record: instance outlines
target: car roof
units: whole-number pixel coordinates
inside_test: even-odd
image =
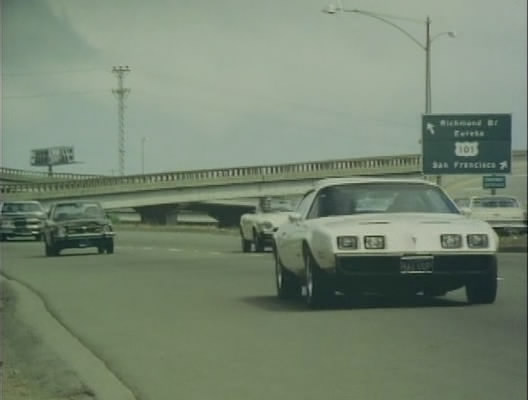
[[[17,200],[15,201],[4,201],[0,202],[0,204],[29,204],[27,203],[36,204],[40,204],[40,202],[39,201],[23,200]]]
[[[413,184],[424,184],[432,186],[438,186],[436,184],[423,179],[415,178],[385,178],[357,177],[348,177],[344,178],[326,178],[318,181],[315,186],[316,189],[320,189],[325,187],[346,184],[354,184],[377,183],[390,183]]]

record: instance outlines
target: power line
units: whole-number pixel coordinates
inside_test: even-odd
[[[24,95],[8,95],[2,96],[2,99],[16,99],[35,98],[56,97],[65,96],[86,95],[90,95],[105,92],[108,90],[106,89],[101,89],[99,90],[80,91],[70,92],[43,93]]]
[[[98,71],[102,71],[102,68],[89,68],[87,69],[83,69],[61,70],[35,71],[13,72],[2,72],[1,76],[19,76],[38,75],[71,74],[76,73],[80,73]]]

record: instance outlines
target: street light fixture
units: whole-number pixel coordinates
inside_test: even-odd
[[[457,37],[454,31],[441,32],[431,37],[430,30],[431,19],[428,16],[425,21],[426,27],[426,35],[425,42],[423,43],[403,28],[387,18],[391,18],[381,14],[357,9],[345,9],[340,2],[338,6],[330,4],[322,11],[328,14],[336,14],[339,12],[346,12],[355,13],[371,17],[391,26],[401,32],[416,44],[423,50],[425,51],[426,58],[425,65],[425,114],[429,114],[432,110],[431,87],[431,72],[430,61],[431,45],[434,40],[441,36],[445,35],[451,38]]]

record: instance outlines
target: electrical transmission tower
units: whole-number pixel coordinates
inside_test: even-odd
[[[128,66],[113,66],[112,71],[117,77],[118,81],[118,85],[117,89],[113,89],[112,92],[116,97],[118,101],[118,146],[119,168],[119,174],[124,176],[125,165],[125,129],[124,122],[125,100],[131,90],[128,88],[124,88],[123,83],[125,74],[131,71]]]

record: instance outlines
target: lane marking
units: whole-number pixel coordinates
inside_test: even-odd
[[[183,249],[175,248],[169,248],[168,251],[173,252],[181,252],[182,250]]]
[[[142,247],[142,250],[151,250],[154,248],[152,247]]]

